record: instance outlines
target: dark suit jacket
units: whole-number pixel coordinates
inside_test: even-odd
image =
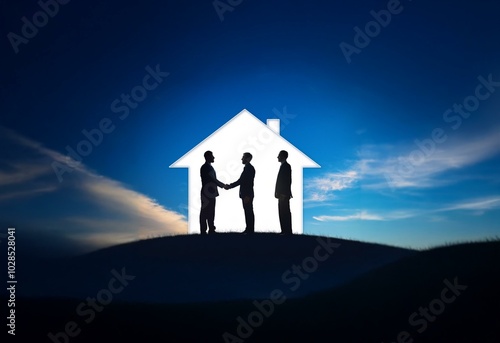
[[[280,194],[290,197],[292,197],[291,188],[291,166],[286,161],[281,164],[281,165],[277,178],[275,192],[275,197],[279,197]]]
[[[253,166],[248,162],[245,166],[243,171],[239,179],[235,182],[230,184],[228,187],[233,188],[239,185],[240,189],[239,194],[240,198],[243,198],[247,196],[254,197],[254,192],[253,188],[254,184],[255,170]]]
[[[202,188],[201,193],[208,197],[215,197],[219,195],[217,187],[222,187],[225,185],[217,179],[215,171],[210,163],[206,163],[201,166],[200,172],[202,183]]]

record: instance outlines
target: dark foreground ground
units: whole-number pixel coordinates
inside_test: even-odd
[[[413,254],[367,272],[351,281],[337,287],[297,298],[273,296],[258,299],[179,304],[128,303],[117,300],[93,312],[85,306],[86,314],[78,313],[77,308],[86,299],[36,298],[17,298],[16,341],[25,342],[279,342],[500,342],[500,241],[449,246]],[[48,333],[55,334],[54,340],[49,339]]]

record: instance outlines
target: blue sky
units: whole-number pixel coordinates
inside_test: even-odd
[[[8,38],[10,31],[22,36],[23,16],[31,20],[41,9],[37,3],[4,5],[2,54],[5,59],[1,79],[1,107],[0,210],[3,224],[25,228],[26,241],[51,242],[53,251],[72,244],[83,249],[157,235],[183,233],[187,211],[187,171],[167,168],[173,162],[245,108],[262,120],[290,115],[289,124],[283,125],[281,135],[323,167],[304,171],[304,232],[419,248],[450,242],[488,238],[500,235],[500,202],[499,165],[500,51],[497,1],[446,1],[401,1],[388,24],[373,33],[369,43],[347,58],[339,47],[343,43],[356,47],[356,26],[362,31],[374,20],[373,13],[387,13],[388,1],[356,1],[336,4],[328,1],[245,1],[219,16],[211,1],[181,4],[173,1],[159,2],[103,1],[96,5],[73,2],[59,6],[58,12],[25,43],[14,46]],[[103,122],[109,131],[60,183],[50,163],[66,163],[67,146],[75,149],[85,137],[81,130],[98,129]],[[113,103],[126,104],[121,95],[134,92],[141,99],[129,107],[128,117],[111,108]],[[138,89],[152,69],[160,79],[148,78],[150,89],[143,93]]]

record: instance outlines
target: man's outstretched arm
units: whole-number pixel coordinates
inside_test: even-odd
[[[217,186],[221,188],[225,188],[226,185],[217,179],[215,175],[214,171],[210,171],[208,174],[210,178]]]
[[[247,171],[244,169],[238,180],[234,182],[227,185],[229,187],[226,189],[230,189],[239,186],[248,176],[248,171]]]

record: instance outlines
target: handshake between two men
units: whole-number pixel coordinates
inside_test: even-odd
[[[200,169],[202,184],[202,190],[209,184],[215,184],[219,187],[228,190],[239,186],[239,196],[242,200],[245,217],[246,227],[243,233],[250,234],[255,232],[255,220],[253,208],[255,168],[251,165],[252,154],[245,152],[241,159],[244,169],[239,179],[233,183],[225,184],[217,180],[215,170],[211,165],[214,161],[215,157],[211,151],[206,151],[204,155],[206,163]],[[292,234],[291,221],[291,215],[289,201],[291,197],[291,167],[286,161],[288,153],[282,149],[277,157],[281,165],[276,184],[275,196],[279,201],[279,215],[282,234]],[[215,196],[208,198],[204,196],[202,191],[202,208],[200,214],[200,234],[206,234],[208,225],[208,233],[216,233],[214,224],[215,210],[215,197],[219,195],[215,191]]]

